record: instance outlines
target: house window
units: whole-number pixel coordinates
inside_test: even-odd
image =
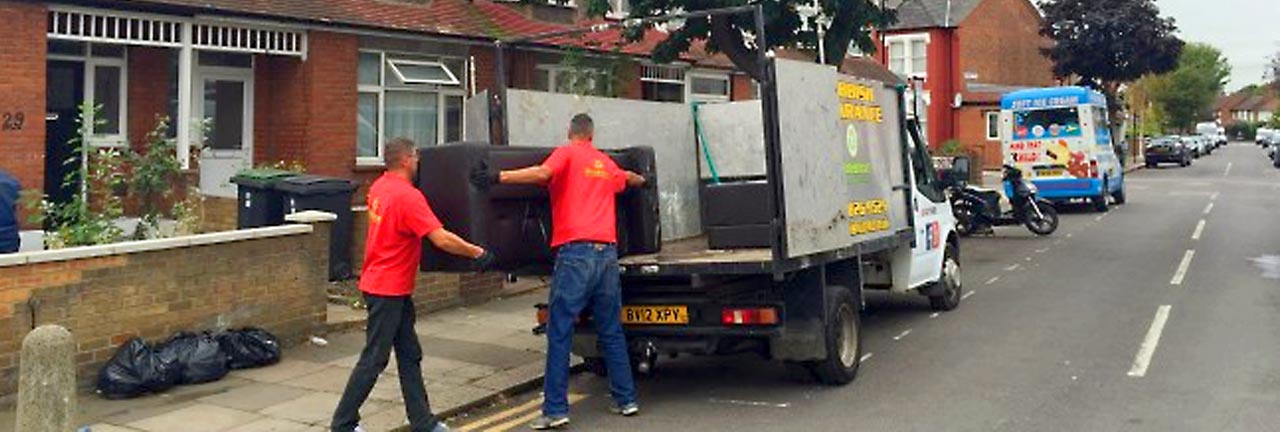
[[[989,140],[995,141],[1000,139],[999,122],[999,111],[989,111],[984,113],[986,121],[986,139]]]
[[[928,36],[924,34],[913,35],[891,36],[886,39],[889,55],[889,69],[901,76],[914,78],[919,77],[927,77],[927,52]]]
[[[712,103],[723,102],[727,102],[731,100],[731,84],[729,76],[724,74],[710,74],[701,73],[688,75],[689,87],[689,100],[695,102]]]
[[[81,62],[84,66],[84,91],[83,100],[76,102],[98,107],[96,118],[90,119],[90,124],[94,125],[89,141],[91,145],[109,147],[124,146],[127,142],[127,87],[127,64],[125,47],[120,45],[50,40],[48,44],[48,59]]]
[[[586,67],[571,68],[557,65],[539,65],[535,70],[535,89],[555,93],[605,97],[609,97],[613,92],[613,81],[605,71],[601,69]]]
[[[683,103],[685,99],[685,73],[683,68],[676,66],[652,65],[643,65],[641,78],[642,84],[642,99],[651,101]]]
[[[609,0],[610,10],[606,16],[609,18],[620,19],[628,17],[630,13],[630,0]]]
[[[377,51],[361,51],[359,55],[358,74],[357,125],[357,163],[371,165],[383,164],[383,149],[386,140],[399,137],[409,138],[420,146],[432,145],[461,140],[465,73],[465,61],[458,59],[433,57]]]

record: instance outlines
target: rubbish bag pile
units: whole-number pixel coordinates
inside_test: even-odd
[[[267,331],[257,328],[245,328],[216,334],[180,332],[162,343],[152,346],[137,337],[124,344],[98,374],[97,389],[102,396],[111,399],[133,398],[147,393],[162,392],[175,386],[211,382],[223,378],[231,370],[261,367],[280,361],[281,351],[279,340]]]

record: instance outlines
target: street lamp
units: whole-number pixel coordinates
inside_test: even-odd
[[[832,24],[832,19],[823,14],[818,0],[814,0],[811,4],[795,7],[797,14],[803,18],[802,23],[801,30],[806,32],[810,30],[809,25],[809,19],[814,19],[816,26],[819,62],[825,65],[825,30]]]

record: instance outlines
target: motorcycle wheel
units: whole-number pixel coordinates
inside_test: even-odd
[[[957,202],[953,210],[953,214],[956,219],[956,233],[963,237],[969,237],[974,231],[974,222],[977,216],[972,205],[964,202]]]
[[[1059,223],[1059,219],[1056,210],[1052,205],[1045,202],[1036,203],[1039,209],[1039,215],[1038,216],[1033,208],[1027,208],[1024,214],[1026,215],[1025,226],[1032,232],[1040,236],[1046,236],[1051,234],[1056,231]]]

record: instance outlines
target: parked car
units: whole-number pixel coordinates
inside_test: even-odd
[[[1266,147],[1269,145],[1269,140],[1273,134],[1275,134],[1274,130],[1267,128],[1257,128],[1255,136],[1255,142],[1259,145]]]
[[[1189,150],[1193,158],[1197,159],[1206,154],[1207,154],[1202,140],[1194,136],[1181,136],[1179,139]]]
[[[1175,163],[1182,167],[1189,166],[1192,162],[1193,156],[1189,146],[1185,144],[1179,137],[1173,136],[1169,137],[1163,137],[1152,140],[1144,150],[1146,168],[1153,168],[1157,166],[1161,163]]]

